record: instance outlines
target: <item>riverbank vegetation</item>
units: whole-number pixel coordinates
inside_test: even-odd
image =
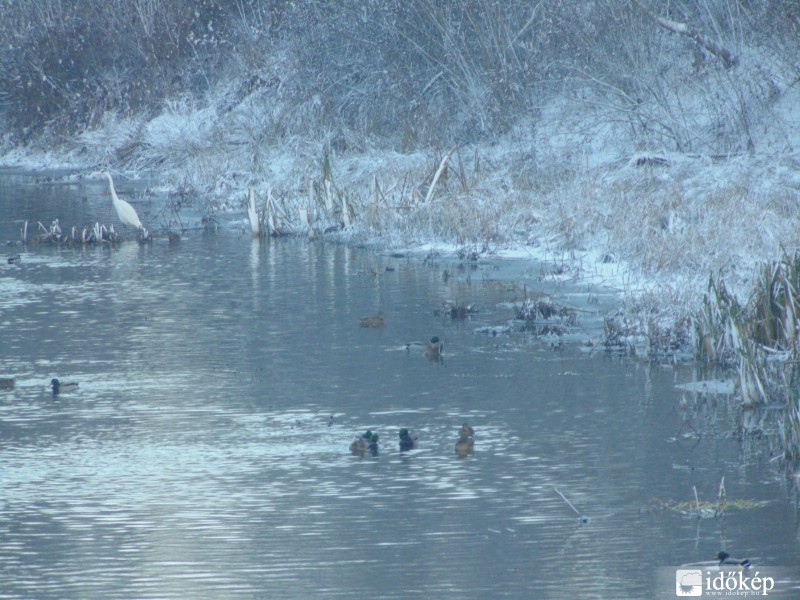
[[[0,2],[0,98],[4,163],[69,164],[154,174],[172,188],[201,195],[208,213],[243,208],[248,191],[254,188],[265,227],[391,247],[428,243],[450,244],[471,257],[521,247],[556,264],[560,275],[618,287],[626,306],[607,318],[607,342],[654,355],[688,350],[704,360],[737,366],[743,403],[749,407],[777,398],[790,407],[786,423],[787,457],[800,459],[800,410],[796,381],[798,318],[798,233],[800,229],[800,8],[791,0],[670,2],[642,0],[530,2],[521,0],[395,1],[176,0],[100,0],[19,2]]]

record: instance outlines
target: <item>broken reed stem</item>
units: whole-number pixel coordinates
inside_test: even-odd
[[[437,183],[451,155],[456,148],[455,146],[449,150],[442,160],[437,170],[427,193],[425,199],[424,203],[426,204],[430,201],[432,197]]]
[[[256,205],[256,195],[255,190],[251,188],[249,191],[247,208],[249,221],[251,226],[252,238],[259,238],[261,233],[259,216]]]
[[[333,212],[333,204],[332,183],[330,179],[326,178],[324,181],[325,201],[325,205],[328,216]]]
[[[725,477],[723,474],[719,487],[718,492],[717,515],[721,516],[724,520],[724,513],[726,506],[727,500],[727,496],[724,481]]]
[[[347,200],[343,193],[341,196],[341,202],[342,220],[344,228],[349,229],[351,222],[350,220],[349,207]]]
[[[273,203],[272,188],[270,185],[267,192],[267,217],[268,233],[271,235],[277,232],[275,210]]]

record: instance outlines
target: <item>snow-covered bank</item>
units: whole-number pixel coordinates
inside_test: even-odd
[[[554,148],[549,156],[533,157],[533,148],[544,147],[543,137],[565,140],[566,134],[554,123],[549,134],[541,125],[535,135],[523,136],[520,128],[497,143],[456,148],[444,161],[450,149],[406,154],[384,150],[341,156],[312,143],[262,150],[257,162],[247,151],[230,144],[214,145],[205,138],[198,123],[209,120],[208,109],[175,113],[175,106],[145,125],[148,143],[135,144],[122,165],[132,176],[144,169],[170,189],[192,188],[201,194],[207,212],[243,212],[247,189],[256,189],[262,202],[270,191],[288,230],[301,231],[296,208],[309,205],[309,190],[322,227],[341,220],[340,201],[345,198],[354,218],[348,228],[332,234],[336,239],[380,248],[434,247],[491,256],[526,257],[554,265],[550,276],[618,290],[629,326],[654,339],[661,335],[652,328],[685,328],[675,335],[689,340],[690,315],[697,314],[711,274],[721,277],[742,303],[751,295],[763,263],[800,246],[800,170],[796,157],[742,156],[723,159],[667,153],[625,153],[622,148],[591,156],[591,168],[559,160]],[[16,149],[3,156],[3,164],[31,168],[71,166],[77,170],[106,165],[133,143],[128,131],[143,129],[115,121],[79,137],[79,143],[58,153]],[[333,211],[325,207],[326,180],[330,183]],[[431,184],[442,163],[444,167],[431,193]]]
[[[463,144],[410,144],[416,151],[405,151],[395,131],[368,133],[345,128],[291,129],[288,114],[301,115],[270,81],[288,76],[279,60],[254,79],[245,69],[212,85],[203,98],[184,96],[165,102],[159,112],[124,113],[106,110],[95,125],[54,146],[50,137],[45,150],[12,146],[11,137],[0,138],[1,164],[38,168],[113,169],[134,176],[145,173],[165,189],[194,193],[206,214],[243,213],[248,190],[256,190],[262,214],[269,208],[277,228],[306,235],[305,214],[315,229],[339,240],[383,249],[438,246],[471,255],[526,256],[553,265],[550,276],[618,290],[623,311],[614,318],[612,330],[653,340],[660,350],[693,340],[693,325],[712,276],[743,304],[754,293],[763,265],[800,247],[800,91],[777,54],[743,49],[739,66],[726,74],[733,82],[772,81],[777,87],[765,101],[760,87],[739,89],[753,104],[739,108],[748,121],[741,127],[722,126],[721,115],[709,110],[708,90],[724,98],[730,82],[717,80],[718,71],[705,66],[688,73],[680,63],[665,63],[671,88],[678,95],[660,108],[681,109],[671,123],[682,131],[673,138],[653,134],[655,112],[637,129],[631,111],[608,112],[607,99],[588,83],[548,97],[533,115],[519,113],[512,125],[496,135],[475,135]],[[659,150],[658,140],[686,146],[693,128],[702,129],[700,148],[742,147],[740,134],[757,138],[750,153],[724,156]]]

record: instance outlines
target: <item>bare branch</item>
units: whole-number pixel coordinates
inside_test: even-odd
[[[718,44],[688,24],[675,21],[668,19],[657,14],[647,3],[642,0],[629,0],[634,4],[651,17],[658,25],[671,32],[686,36],[690,38],[697,44],[721,60],[727,69],[737,64],[737,60],[728,49]]]

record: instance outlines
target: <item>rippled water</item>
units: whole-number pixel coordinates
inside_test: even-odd
[[[523,334],[488,336],[477,332],[482,326],[504,324],[513,314],[508,304],[521,290],[499,280],[491,263],[459,269],[457,261],[428,264],[333,244],[286,239],[257,244],[235,229],[191,230],[179,245],[126,243],[116,248],[8,248],[22,257],[16,265],[0,264],[0,376],[16,376],[16,387],[0,395],[0,598],[297,598],[378,597],[639,598],[676,597],[657,583],[657,567],[710,559],[723,547],[767,566],[797,566],[799,556],[794,493],[770,458],[775,449],[767,420],[764,435],[738,435],[742,417],[723,398],[709,398],[695,412],[679,407],[680,398],[695,397],[673,386],[696,379],[690,366],[659,367],[550,344]],[[0,239],[16,238],[20,219],[52,220],[59,212],[62,224],[115,219],[101,187],[35,185],[30,177],[0,173]],[[648,510],[653,498],[672,503],[715,499],[723,475],[729,502],[746,499],[754,507],[728,511],[724,521]],[[378,456],[354,457],[347,450],[352,437],[368,428],[382,435]],[[433,335],[446,339],[445,362],[429,362],[410,342]],[[453,452],[457,429],[464,420],[476,427],[475,453],[462,459]],[[480,311],[463,322],[435,314],[441,300],[475,304]],[[402,426],[420,431],[420,448],[400,454],[396,434]],[[78,390],[54,396],[45,388],[52,377],[80,382]],[[357,317],[384,311],[384,329],[360,328]],[[585,524],[556,491],[560,491],[588,520]]]

